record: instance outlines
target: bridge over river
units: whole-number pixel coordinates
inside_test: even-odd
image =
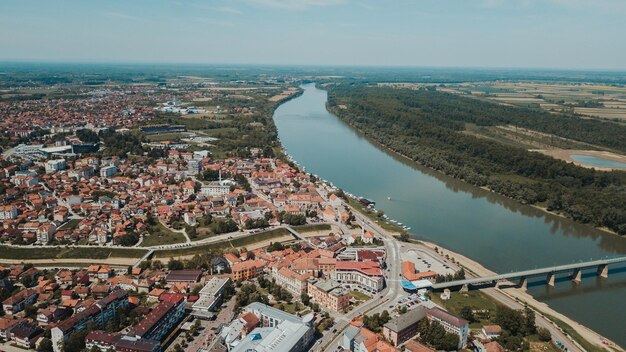
[[[456,288],[460,288],[465,291],[473,286],[495,285],[499,282],[508,281],[518,281],[521,288],[527,288],[527,279],[537,277],[546,277],[546,284],[554,287],[556,274],[570,272],[573,281],[580,283],[582,279],[582,271],[588,269],[596,268],[599,276],[604,277],[608,277],[608,265],[622,263],[626,262],[626,256],[619,257],[562,265],[502,274],[485,277],[480,277],[439,283],[432,285],[432,290],[439,290]]]

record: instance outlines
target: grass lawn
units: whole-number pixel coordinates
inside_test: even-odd
[[[62,259],[81,258],[104,259],[111,257],[132,258],[141,258],[146,252],[146,250],[138,249],[104,248],[97,247],[91,248],[40,248],[36,247],[28,248],[11,248],[0,246],[0,259],[24,260],[43,259]]]
[[[59,230],[63,230],[74,229],[77,227],[81,220],[79,219],[71,219],[68,221],[60,227],[59,226]]]
[[[152,142],[159,142],[171,140],[177,140],[181,138],[182,134],[178,132],[173,132],[171,133],[166,133],[156,134],[145,136]]]
[[[330,224],[308,224],[310,225],[293,226],[292,228],[296,231],[300,233],[304,233],[322,231],[329,231],[331,228]]]
[[[464,306],[468,306],[475,310],[488,310],[490,313],[489,318],[482,319],[479,323],[473,323],[471,327],[474,328],[486,323],[492,323],[491,319],[495,318],[495,312],[499,304],[498,303],[479,291],[470,291],[465,293],[457,292],[451,292],[451,299],[444,301],[441,300],[438,293],[431,294],[431,299],[436,303],[444,307],[453,314],[459,316],[461,310]],[[479,316],[476,317],[478,321]]]
[[[149,228],[149,235],[144,235],[143,240],[140,245],[142,247],[163,245],[181,243],[185,243],[185,236],[181,233],[171,231],[159,222],[157,224]]]
[[[284,236],[289,234],[288,230],[282,228],[254,234],[233,240],[226,240],[194,247],[159,251],[155,251],[155,256],[159,258],[165,258],[190,255],[201,254],[205,253],[210,250],[220,250],[236,247],[245,247],[251,244],[268,240]]]
[[[373,298],[361,292],[353,290],[348,294],[352,297],[357,300],[366,301],[371,300],[369,299]]]

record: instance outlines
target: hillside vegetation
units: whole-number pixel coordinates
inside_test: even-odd
[[[540,205],[580,222],[608,228],[622,235],[626,234],[626,172],[617,171],[607,172],[584,168],[515,146],[504,144],[462,133],[467,122],[481,126],[514,125],[623,152],[626,152],[626,127],[616,124],[499,105],[436,91],[400,89],[377,87],[340,85],[329,88],[328,108],[336,115],[377,142],[424,165],[478,186],[483,186],[523,203]]]

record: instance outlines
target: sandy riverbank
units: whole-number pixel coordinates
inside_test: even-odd
[[[582,155],[591,156],[603,159],[624,163],[626,163],[626,156],[606,151],[588,150],[555,149],[546,150],[540,149],[532,150],[552,157],[558,159],[573,163],[578,166],[604,171],[620,170],[624,172],[624,168],[605,167],[593,166],[582,163],[575,160],[570,156],[575,155]]]
[[[560,320],[574,329],[586,340],[597,347],[609,351],[625,351],[620,346],[585,326],[554,310],[544,303],[536,300],[524,290],[516,288],[507,288],[499,291],[517,301],[525,303],[543,315],[549,320],[548,315]],[[421,241],[424,246],[434,250],[435,247],[439,248],[439,252],[442,256],[447,254],[468,271],[478,276],[487,276],[496,275],[496,273],[486,268],[477,262],[460,254],[441,247],[432,243]],[[604,345],[603,341],[609,342],[610,346]]]

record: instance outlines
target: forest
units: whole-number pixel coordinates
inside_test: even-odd
[[[581,167],[518,147],[498,143],[462,133],[466,123],[488,126],[501,125],[513,125],[559,136],[622,152],[626,152],[626,126],[573,116],[551,114],[522,108],[509,107],[431,90],[411,90],[340,84],[329,87],[328,108],[343,120],[378,143],[419,163],[480,187],[485,187],[523,203],[541,206],[579,222],[607,228],[621,235],[626,234],[626,171],[598,171]]]

